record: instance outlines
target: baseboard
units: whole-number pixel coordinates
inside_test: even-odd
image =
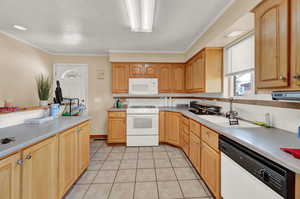
[[[107,140],[107,135],[90,135],[91,140],[92,139],[96,139]]]

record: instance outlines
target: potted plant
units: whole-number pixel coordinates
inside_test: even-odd
[[[47,76],[45,76],[42,74],[36,78],[37,87],[38,91],[39,98],[40,100],[40,106],[47,106],[48,104],[48,100],[50,96],[51,84],[51,79]]]

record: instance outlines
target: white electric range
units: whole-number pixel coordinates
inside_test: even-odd
[[[158,146],[159,144],[159,137],[158,133],[159,123],[159,110],[157,107],[153,106],[130,106],[127,110],[127,146]]]

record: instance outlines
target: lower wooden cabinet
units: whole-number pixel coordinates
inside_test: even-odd
[[[77,140],[78,146],[78,168],[77,175],[79,175],[88,167],[90,156],[89,158],[90,148],[90,122],[88,122],[83,124],[78,127],[78,135],[77,133],[78,142]]]
[[[21,197],[21,153],[16,153],[18,154],[12,155],[2,160],[0,160],[0,180],[1,184],[0,188],[1,198],[8,199],[20,199]]]
[[[181,115],[180,113],[172,112],[166,112],[165,118],[166,138],[166,142],[176,146],[180,146],[180,121]]]
[[[72,185],[75,180],[77,172],[77,163],[76,165],[77,159],[77,129],[71,129],[59,135],[59,194],[60,198],[63,196]]]
[[[22,199],[53,199],[58,197],[58,144],[58,140],[57,136],[55,136],[35,145],[24,150],[23,153],[22,181]]]
[[[201,175],[208,186],[216,198],[217,199],[221,198],[220,193],[220,153],[216,151],[206,144],[207,143],[202,142],[201,149]]]
[[[165,111],[160,111],[159,114],[159,141],[160,143],[165,142]]]
[[[195,135],[194,133],[190,133],[190,145],[189,150],[190,148],[189,157],[194,166],[200,174],[201,170],[201,142],[200,138]]]
[[[108,115],[108,143],[126,143],[126,112],[124,111],[119,111],[117,112],[109,112]]]

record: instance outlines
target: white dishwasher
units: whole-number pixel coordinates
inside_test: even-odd
[[[220,143],[221,155],[221,194],[224,199],[290,199],[294,198],[294,173],[283,167],[265,158],[254,152],[231,140],[221,135]]]

